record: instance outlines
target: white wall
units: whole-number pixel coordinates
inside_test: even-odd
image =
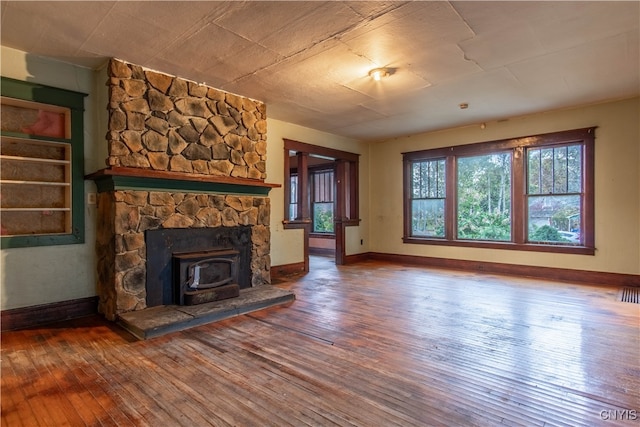
[[[2,310],[95,296],[96,292],[95,226],[96,211],[95,206],[86,205],[84,210],[85,218],[85,243],[81,244],[5,249],[0,252],[0,281],[1,285],[0,306]],[[95,91],[100,87],[104,88],[104,80],[100,82],[96,80],[96,74],[91,70],[36,56],[1,46],[1,72],[2,76],[90,94],[85,100],[84,126],[85,164],[98,165],[101,158],[103,167],[106,156],[97,153],[97,147],[100,142],[106,147],[103,132],[101,140],[96,131],[96,122],[97,116]],[[85,181],[85,193],[96,191],[92,181]]]
[[[487,124],[484,131],[477,125],[389,140],[372,145],[371,154],[371,184],[377,191],[370,195],[371,205],[371,251],[376,252],[515,264],[631,274],[640,274],[640,100],[636,98],[619,101],[522,117]],[[595,234],[596,252],[595,256],[422,245],[403,243],[402,176],[402,153],[432,148],[539,134],[595,126],[596,126],[595,173]]]
[[[282,222],[284,218],[284,138],[315,145],[360,154],[359,165],[359,177],[360,185],[359,204],[360,216],[362,220],[359,226],[347,227],[345,242],[347,255],[368,252],[368,199],[369,187],[368,183],[369,165],[368,145],[355,140],[268,118],[267,129],[268,140],[267,165],[267,182],[281,184],[283,187],[272,189],[269,195],[271,202],[271,264],[275,266],[299,263],[304,261],[303,230],[284,230]],[[364,244],[359,244],[362,239]]]

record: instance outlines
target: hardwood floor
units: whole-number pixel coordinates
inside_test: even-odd
[[[336,268],[328,258],[314,258],[309,274],[277,285],[295,291],[297,299],[291,306],[274,308],[140,342],[113,324],[95,316],[59,324],[2,334],[1,420],[3,426],[412,426],[550,426],[594,426],[637,425],[640,418],[640,305],[617,302],[618,289],[432,269],[370,261]]]

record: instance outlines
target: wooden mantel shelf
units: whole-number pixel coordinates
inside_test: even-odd
[[[199,192],[209,192],[231,194],[242,194],[267,195],[271,189],[281,187],[281,184],[267,183],[261,180],[244,178],[207,175],[201,174],[153,170],[127,167],[109,167],[84,176],[87,179],[94,180],[99,192],[130,189],[168,191]]]

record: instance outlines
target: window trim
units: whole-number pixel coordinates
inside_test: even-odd
[[[74,244],[80,244],[85,242],[85,228],[84,207],[85,203],[84,184],[84,99],[87,94],[9,78],[1,76],[0,94],[4,97],[69,108],[71,117],[71,138],[63,141],[71,144],[71,233],[67,234],[4,236],[0,239],[2,249],[11,248]],[[44,139],[51,140],[51,138],[43,138],[15,132],[2,132],[3,135],[12,136],[28,139],[40,140]]]
[[[595,255],[595,224],[594,220],[595,208],[594,186],[595,164],[594,158],[595,142],[595,127],[586,128],[521,137],[476,143],[403,153],[403,243],[498,249],[591,255]],[[526,238],[526,160],[524,155],[527,148],[569,144],[578,143],[584,144],[583,163],[583,179],[582,222],[584,241],[582,246],[538,243],[527,243]],[[455,238],[456,217],[457,184],[456,158],[501,152],[512,151],[512,190],[511,201],[512,239],[508,242],[468,240],[459,240]],[[416,161],[437,159],[446,158],[445,238],[415,236],[411,236],[411,164]]]

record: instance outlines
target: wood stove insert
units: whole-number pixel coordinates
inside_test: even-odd
[[[252,286],[251,260],[252,249],[250,225],[230,227],[178,229],[161,229],[149,230],[145,232],[147,266],[146,277],[146,296],[147,308],[162,305],[177,305],[184,304],[184,295],[181,303],[174,284],[176,274],[175,259],[181,257],[188,260],[187,254],[194,254],[193,260],[184,263],[189,264],[203,261],[208,258],[221,258],[216,256],[211,256],[210,251],[235,251],[236,255],[228,254],[221,255],[222,259],[238,259],[232,265],[227,261],[218,262],[218,267],[225,269],[230,272],[234,268],[234,279],[217,287],[226,286],[232,282],[238,285],[239,289],[244,289]],[[198,270],[201,275],[206,274],[210,278],[200,279],[200,283],[213,283],[225,280],[221,276],[217,279],[201,264]],[[217,288],[218,293],[226,290]],[[183,271],[189,267],[182,266]],[[231,292],[228,287],[227,292]]]
[[[172,258],[174,277],[173,284],[176,302],[180,305],[195,305],[239,296],[238,273],[239,252],[231,248],[213,249],[200,252],[174,253]]]

